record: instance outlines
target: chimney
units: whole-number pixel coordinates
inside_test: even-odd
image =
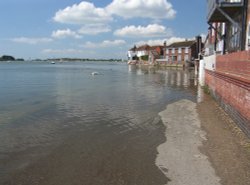
[[[163,50],[163,54],[164,58],[166,58],[166,54],[167,42],[165,40],[164,42],[163,46],[164,44]]]
[[[199,54],[201,53],[202,49],[202,40],[201,36],[196,36],[196,58],[199,58]]]

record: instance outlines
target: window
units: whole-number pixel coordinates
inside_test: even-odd
[[[189,53],[189,48],[187,46],[185,49],[185,53]]]
[[[178,53],[180,54],[182,50],[182,48],[178,48]]]
[[[166,49],[166,54],[169,54],[169,49]]]
[[[189,55],[187,53],[184,58],[185,61],[189,61]]]
[[[178,62],[181,62],[181,55],[178,55]]]
[[[175,54],[175,48],[172,49],[172,54]]]
[[[169,61],[169,57],[167,55],[166,57],[166,61]]]
[[[172,61],[174,61],[172,62],[177,61],[177,56],[172,56]]]

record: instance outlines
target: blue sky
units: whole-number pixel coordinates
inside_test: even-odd
[[[73,57],[90,58],[126,58],[126,51],[133,46],[147,43],[151,45],[160,44],[166,41],[169,43],[187,38],[190,39],[200,34],[206,34],[207,30],[206,17],[206,0],[95,0],[91,1],[71,0],[0,0],[0,56],[5,54],[12,55],[17,58],[33,59],[36,58]]]

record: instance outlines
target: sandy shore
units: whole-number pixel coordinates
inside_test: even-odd
[[[168,185],[220,185],[218,184],[227,185],[250,185],[250,164],[249,139],[245,137],[243,133],[238,129],[233,121],[224,112],[210,97],[206,97],[205,101],[197,104],[187,100],[182,100],[174,103],[167,106],[165,110],[159,113],[166,128],[165,136],[166,138],[166,142],[160,145],[157,149],[159,153],[156,160],[156,164],[170,181]]]

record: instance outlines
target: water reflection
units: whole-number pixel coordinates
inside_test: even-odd
[[[161,67],[147,66],[143,66],[129,65],[128,67],[128,71],[131,73],[139,75],[148,75],[153,74],[153,79],[154,77],[155,81],[160,82],[168,86],[174,87],[191,88],[197,86],[197,79],[195,76],[194,70],[192,69],[173,68]],[[157,74],[161,74],[161,76],[157,75],[154,74]]]

